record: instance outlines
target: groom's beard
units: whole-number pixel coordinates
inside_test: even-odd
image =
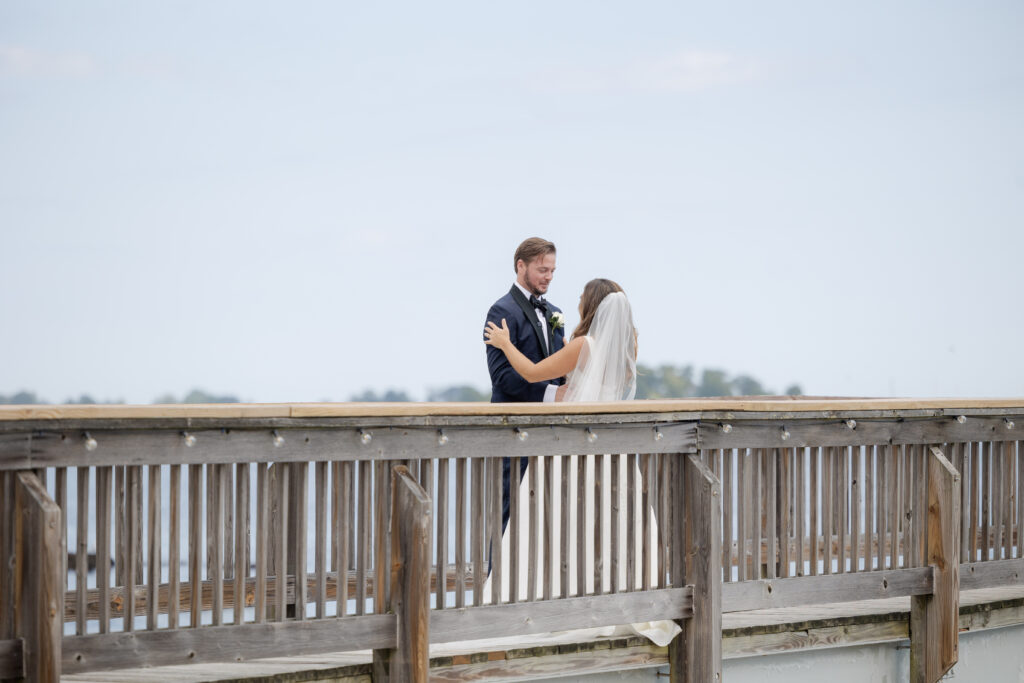
[[[533,280],[527,272],[525,279],[526,281],[526,287],[534,296],[542,296],[546,293],[550,283],[546,283],[541,279]]]

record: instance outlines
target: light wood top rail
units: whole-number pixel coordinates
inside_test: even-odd
[[[182,418],[325,418],[535,415],[658,413],[779,413],[869,411],[892,412],[929,410],[938,412],[959,410],[1011,412],[1024,411],[1024,398],[889,398],[738,397],[579,403],[296,403],[262,404],[72,405],[22,405],[0,406],[0,421],[139,419]]]

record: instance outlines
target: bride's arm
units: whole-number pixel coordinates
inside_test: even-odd
[[[573,339],[557,352],[538,363],[533,363],[511,343],[508,327],[503,318],[501,328],[489,321],[485,333],[486,343],[502,350],[508,359],[511,366],[528,382],[533,383],[562,377],[575,368],[584,342],[584,337]]]

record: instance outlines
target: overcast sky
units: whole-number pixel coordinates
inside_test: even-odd
[[[582,286],[592,276],[619,280],[633,302],[643,364],[688,364],[753,375],[777,391],[796,381],[809,394],[872,396],[1024,396],[1022,266],[1024,243],[1024,4],[1017,2],[670,2],[365,3],[345,2],[2,2],[0,12],[0,394],[29,388],[51,402],[82,394],[137,403],[199,387],[253,401],[343,400],[363,389],[402,388],[416,397],[449,384],[489,385],[480,334],[486,310],[512,284],[512,252],[524,237],[540,235],[558,244],[558,269],[548,297],[567,310],[571,330]]]

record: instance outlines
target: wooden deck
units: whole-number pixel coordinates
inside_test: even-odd
[[[534,677],[594,674],[631,669],[665,667],[668,663],[668,650],[636,636],[604,638],[581,643],[570,639],[522,637],[431,646],[431,681],[496,681]],[[729,613],[723,615],[723,658],[728,659],[812,649],[839,647],[908,640],[910,597]],[[199,683],[209,681],[244,681],[251,683],[270,681],[319,681],[370,682],[372,678],[371,651],[364,651],[254,660],[248,662],[160,667],[66,675],[60,680],[71,683],[136,682]],[[1024,624],[1024,584],[964,591],[960,595],[960,631],[976,631]]]

